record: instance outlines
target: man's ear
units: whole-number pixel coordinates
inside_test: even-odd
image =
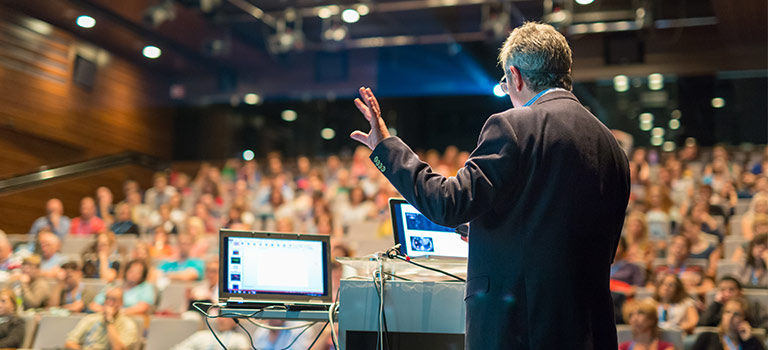
[[[520,70],[516,67],[512,66],[509,67],[511,79],[510,84],[510,88],[517,92],[518,92],[522,91],[524,83]]]

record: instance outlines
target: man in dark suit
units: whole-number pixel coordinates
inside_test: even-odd
[[[445,177],[435,173],[400,139],[389,135],[377,101],[370,89],[360,88],[361,98],[355,100],[356,106],[371,123],[370,133],[355,131],[350,136],[372,148],[371,159],[403,196],[429,219],[439,224],[453,227],[470,222],[468,273],[466,288],[466,348],[471,350],[504,349],[616,349],[617,342],[609,280],[610,268],[619,238],[629,194],[628,160],[608,128],[582,106],[571,92],[571,51],[564,37],[549,25],[526,23],[512,32],[503,47],[499,59],[505,74],[501,84],[515,108],[491,116],[482,128],[477,147],[455,177]]]

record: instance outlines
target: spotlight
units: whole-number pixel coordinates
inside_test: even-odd
[[[645,112],[647,113],[642,113],[640,114],[639,119],[641,122],[648,123],[652,123],[654,120],[654,115],[651,113],[649,113]]]
[[[663,137],[665,133],[665,131],[663,128],[659,127],[656,127],[651,130],[651,132],[652,136],[657,137]]]
[[[650,141],[651,145],[656,146],[661,146],[664,141],[662,136],[652,136]]]
[[[244,96],[244,101],[246,104],[253,105],[258,104],[261,100],[260,96],[257,94],[253,93],[249,93]]]
[[[615,91],[620,92],[625,92],[629,90],[629,78],[625,75],[618,75],[613,78],[613,82]]]
[[[356,7],[356,11],[358,12],[360,16],[364,16],[370,13],[370,10],[368,6],[364,4],[361,4]]]
[[[669,122],[669,126],[671,130],[675,130],[679,129],[681,124],[679,120],[677,119],[671,119]]]
[[[297,118],[297,114],[295,111],[291,110],[283,110],[281,114],[281,118],[285,121],[290,122],[295,121]]]
[[[245,150],[242,155],[243,159],[246,161],[250,161],[254,159],[255,155],[253,151],[251,150]]]
[[[318,16],[323,19],[326,19],[331,17],[333,13],[332,12],[328,7],[323,7],[318,10]]]
[[[723,108],[725,105],[725,101],[724,99],[720,97],[716,97],[711,100],[711,104],[713,108]]]
[[[96,22],[94,18],[90,16],[86,15],[82,15],[78,17],[77,16],[76,23],[77,25],[83,28],[90,28],[94,27]]]
[[[144,56],[151,59],[155,59],[161,56],[162,52],[161,49],[157,47],[152,45],[148,45],[143,48],[142,52]]]
[[[664,84],[663,79],[663,75],[658,73],[653,73],[648,76],[648,85],[650,90],[660,90],[663,88]]]
[[[681,111],[677,109],[675,110],[673,110],[670,115],[672,119],[680,119],[681,115]]]
[[[675,150],[676,146],[674,142],[672,141],[667,141],[663,143],[662,149],[666,152],[671,152]]]
[[[354,9],[345,9],[342,13],[341,17],[344,22],[349,23],[354,23],[358,22],[360,18],[360,14]]]
[[[593,3],[594,0],[575,0],[577,4],[582,5],[587,5]]]

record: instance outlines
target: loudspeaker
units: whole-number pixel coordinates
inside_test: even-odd
[[[78,54],[75,58],[72,78],[74,83],[84,88],[89,89],[93,88],[97,67],[96,63],[85,58],[79,55]]]

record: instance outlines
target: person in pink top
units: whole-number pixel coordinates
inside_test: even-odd
[[[71,220],[70,228],[71,234],[80,235],[85,235],[96,234],[105,230],[106,228],[104,222],[100,218],[96,216],[96,208],[94,199],[91,197],[85,197],[81,200],[80,209],[80,216]]]

